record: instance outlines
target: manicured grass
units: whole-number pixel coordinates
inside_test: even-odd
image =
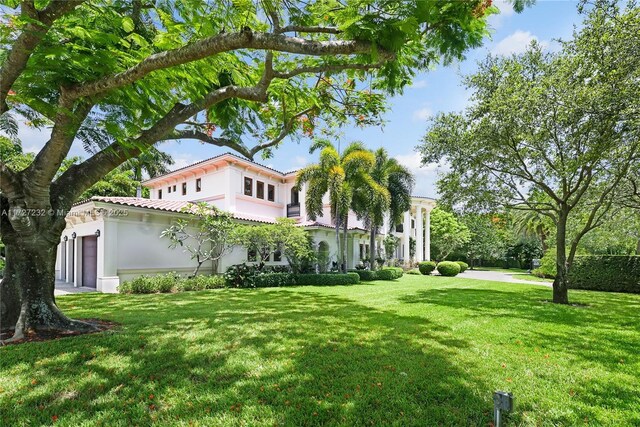
[[[395,282],[374,282],[354,286],[283,288],[251,290],[218,290],[166,295],[77,295],[58,298],[63,310],[76,317],[103,317],[123,324],[116,332],[0,348],[0,426],[26,426],[51,424],[71,426],[188,425],[210,426],[343,425],[487,426],[491,419],[493,390],[513,391],[517,408],[506,425],[541,426],[625,426],[640,425],[640,295],[572,291],[571,299],[582,306],[559,306],[548,303],[550,289],[541,286],[426,276],[406,276]]]
[[[525,273],[515,273],[517,274],[512,274],[512,277],[516,279],[536,282],[553,283],[553,279],[543,278],[531,274]]]

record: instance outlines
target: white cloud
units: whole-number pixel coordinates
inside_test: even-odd
[[[432,115],[433,117],[433,112],[431,108],[427,107],[423,107],[423,108],[417,110],[413,112],[413,116],[412,117],[414,121],[424,121],[428,120]]]
[[[423,80],[418,80],[414,81],[410,88],[417,89],[421,89],[427,87],[427,80],[421,79]]]
[[[525,52],[533,40],[534,41],[538,41],[543,48],[545,48],[550,44],[546,41],[541,41],[534,35],[528,31],[517,30],[517,31],[501,40],[492,50],[492,53],[496,55],[505,55],[517,54]]]
[[[204,160],[189,154],[181,154],[177,155],[173,155],[174,165],[171,166],[171,170],[176,170],[185,167],[202,160]]]
[[[423,196],[435,196],[437,192],[436,186],[436,182],[438,178],[438,164],[430,164],[423,166],[421,160],[420,153],[414,152],[409,154],[397,155],[395,157],[399,163],[408,168],[415,177],[415,184],[413,192],[414,195]]]
[[[512,16],[515,12],[512,5],[510,1],[504,0],[495,0],[492,5],[496,6],[499,10],[499,14],[491,15],[488,20],[489,24],[495,29],[501,27],[506,18]]]
[[[402,155],[396,155],[395,158],[400,164],[406,167],[415,175],[429,175],[434,174],[437,168],[437,164],[430,164],[423,166],[421,156],[419,153],[415,152],[415,153],[406,154]]]

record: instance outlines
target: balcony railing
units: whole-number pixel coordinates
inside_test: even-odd
[[[300,208],[300,204],[298,203],[295,204],[291,203],[292,204],[287,204],[287,217],[296,217],[300,216],[300,212],[301,212]]]

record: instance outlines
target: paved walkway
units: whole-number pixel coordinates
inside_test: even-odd
[[[503,282],[528,284],[533,285],[539,285],[548,287],[552,287],[552,283],[546,282],[517,279],[514,275],[519,273],[509,273],[498,271],[468,270],[458,276],[458,277],[474,279]]]
[[[74,287],[73,284],[61,281],[56,281],[54,295],[57,296],[72,294],[81,293],[92,292],[96,292],[96,289],[84,287]]]

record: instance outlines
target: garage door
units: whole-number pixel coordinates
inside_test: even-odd
[[[97,276],[97,236],[86,236],[82,238],[82,286],[87,287],[96,288]]]

